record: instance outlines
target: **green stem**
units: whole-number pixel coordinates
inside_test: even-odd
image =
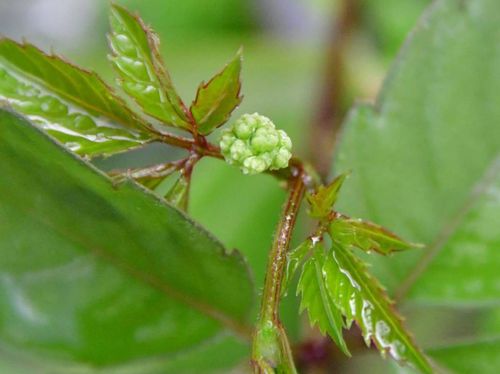
[[[277,228],[270,254],[261,304],[260,317],[254,333],[252,356],[252,361],[255,373],[273,373],[275,369],[285,373],[296,373],[293,358],[287,337],[279,318],[279,306],[281,295],[281,289],[286,261],[286,256],[297,215],[306,187],[304,181],[306,174],[301,166],[293,166],[290,181],[290,189],[288,198],[283,210],[281,218]]]

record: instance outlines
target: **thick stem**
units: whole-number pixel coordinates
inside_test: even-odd
[[[304,181],[305,173],[302,167],[294,166],[292,170],[292,176],[290,180],[290,192],[279,222],[270,253],[264,288],[261,303],[260,317],[255,330],[252,355],[253,366],[256,373],[268,373],[270,368],[274,369],[279,368],[284,371],[292,373],[296,372],[290,347],[284,330],[279,319],[279,307],[282,283],[286,261],[286,256],[297,215],[306,187]]]

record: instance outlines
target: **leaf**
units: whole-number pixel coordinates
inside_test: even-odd
[[[309,315],[309,319],[312,326],[317,325],[322,334],[327,334],[333,339],[336,344],[346,355],[350,356],[350,353],[343,338],[342,331],[344,324],[341,313],[327,291],[323,274],[322,265],[325,256],[323,245],[316,245],[313,256],[305,262],[297,288],[297,295],[301,294],[300,312],[307,310]]]
[[[329,231],[332,239],[342,246],[347,247],[354,246],[368,253],[374,251],[383,255],[387,255],[394,252],[403,251],[414,247],[418,247],[418,245],[406,242],[394,234],[383,227],[370,222],[338,215],[329,225]]]
[[[500,14],[497,0],[460,1],[442,0],[434,2],[412,34],[391,70],[375,106],[362,106],[354,109],[345,124],[335,168],[339,170],[352,169],[353,173],[347,182],[337,209],[351,216],[363,217],[394,230],[409,240],[426,244],[429,248],[424,252],[410,251],[390,259],[374,260],[375,273],[383,275],[384,283],[403,291],[432,267],[433,284],[441,290],[431,291],[428,286],[430,278],[425,283],[426,290],[418,291],[418,281],[408,295],[422,301],[426,299],[434,305],[471,305],[500,302],[500,295],[491,276],[500,266],[497,243],[500,233],[494,221],[481,223],[474,231],[477,237],[460,234],[470,230],[471,215],[479,209],[489,209],[482,202],[493,185],[490,174],[500,149],[500,105],[500,48],[496,35],[500,33]],[[474,288],[481,283],[480,292],[469,292],[458,279],[463,277]],[[482,251],[473,264],[465,260],[468,251]],[[437,277],[448,272],[454,281]],[[454,263],[452,273],[447,269]],[[480,215],[484,217],[491,215],[485,212]]]
[[[436,348],[429,351],[430,355],[437,360],[440,364],[453,371],[453,373],[460,374],[478,373],[485,374],[497,374],[500,366],[500,338],[492,338],[494,339],[485,340],[477,342],[457,344],[446,347]]]
[[[229,330],[234,334],[246,334],[248,313],[252,308],[253,286],[244,261],[237,252],[227,253],[219,242],[180,212],[129,180],[118,187],[95,168],[66,152],[28,122],[3,109],[0,113],[0,174],[9,177],[0,179],[0,316],[0,339],[3,346],[35,356],[37,360],[54,360],[67,367],[79,362],[96,367],[109,367],[137,363],[157,357],[173,357]]]
[[[328,217],[332,211],[332,209],[337,200],[339,191],[348,175],[344,173],[338,176],[327,186],[319,186],[316,192],[308,195],[307,198],[310,205],[310,209],[309,213],[312,217],[322,219]]]
[[[180,175],[174,184],[165,196],[165,198],[169,203],[178,208],[184,211],[187,211],[189,198],[190,177],[186,175],[182,170]]]
[[[191,128],[183,102],[176,92],[170,77],[161,58],[158,37],[151,29],[147,27],[139,17],[131,14],[123,7],[113,4],[111,8],[111,16],[110,20],[112,29],[109,39],[112,52],[110,59],[120,77],[118,82],[125,92],[133,98],[145,113],[160,120],[165,125],[177,127],[187,130]]]
[[[152,139],[146,131],[145,124],[137,118],[100,78],[96,74],[79,68],[54,55],[49,56],[30,44],[20,44],[8,39],[0,39],[0,99],[7,101],[17,110],[63,143],[72,150],[83,155],[94,156],[119,152],[140,146]]]
[[[399,363],[408,363],[424,373],[432,373],[433,371],[427,359],[415,344],[403,327],[401,319],[392,306],[393,302],[389,299],[378,282],[370,276],[364,264],[352,254],[350,250],[341,246],[333,241],[332,246],[332,252],[324,257],[323,266],[318,271],[324,274],[327,292],[333,303],[345,317],[348,327],[354,320],[359,325],[366,343],[369,347],[371,340],[384,357],[387,352]]]
[[[241,52],[238,52],[235,58],[229,63],[207,83],[203,83],[199,86],[196,97],[191,106],[190,110],[198,125],[198,131],[204,135],[208,134],[218,127],[222,125],[227,121],[234,110],[241,102],[243,96],[240,96],[241,86],[240,78],[242,59]]]
[[[474,307],[490,305],[498,306],[498,295],[499,290],[498,273],[500,266],[500,159],[499,157],[484,182],[476,191],[478,195],[473,205],[461,219],[461,223],[450,236],[439,253],[415,283],[408,295],[411,299],[424,304],[441,304],[445,299],[447,304],[461,306],[465,302],[475,300]]]
[[[314,237],[313,238],[309,238],[292,250],[287,253],[287,260],[281,288],[282,296],[286,295],[291,282],[298,268],[302,263],[307,255],[321,239]]]

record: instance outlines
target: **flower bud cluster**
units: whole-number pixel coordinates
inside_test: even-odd
[[[220,142],[221,151],[227,162],[240,168],[244,174],[256,174],[268,170],[275,170],[287,167],[291,156],[292,143],[288,135],[282,130],[278,130],[270,119],[257,113],[252,114],[245,114],[232,125],[233,126],[223,132]]]

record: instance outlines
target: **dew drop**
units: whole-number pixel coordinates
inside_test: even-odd
[[[67,106],[63,104],[59,101],[53,97],[47,96],[42,98],[42,102],[41,103],[40,108],[44,113],[55,116],[62,116],[67,114],[68,110]]]

